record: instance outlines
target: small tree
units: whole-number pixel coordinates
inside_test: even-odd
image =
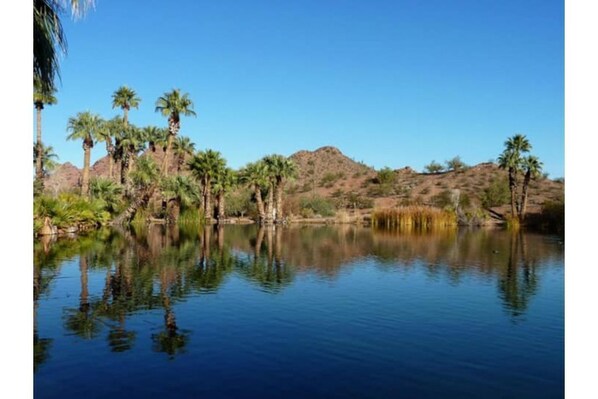
[[[383,168],[377,172],[377,175],[375,179],[377,183],[381,184],[382,185],[391,185],[395,183],[396,181],[396,174],[392,169],[388,167]]]
[[[462,163],[460,156],[455,156],[455,157],[449,160],[445,161],[446,167],[447,170],[452,171],[460,171],[466,168],[467,166],[463,161]]]
[[[445,168],[434,160],[429,164],[424,166],[424,168],[427,173],[431,173],[434,174],[442,172],[444,169]]]

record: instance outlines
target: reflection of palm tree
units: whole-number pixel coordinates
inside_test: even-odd
[[[81,289],[80,292],[79,308],[77,310],[71,309],[67,310],[68,315],[66,319],[66,328],[72,331],[77,335],[86,339],[92,339],[99,333],[100,327],[94,310],[90,305],[89,301],[88,280],[88,263],[87,254],[81,254],[79,258],[80,278]]]
[[[535,292],[537,288],[537,281],[535,271],[535,266],[527,259],[527,247],[524,235],[520,232],[511,234],[510,248],[506,270],[499,282],[500,295],[504,302],[507,310],[515,317],[523,315],[527,308],[530,298]],[[523,265],[522,276],[519,269],[520,260]],[[520,245],[522,251],[518,254]]]
[[[171,359],[178,353],[182,353],[188,341],[188,333],[179,333],[176,322],[176,318],[171,306],[171,300],[168,291],[166,275],[164,269],[161,273],[161,282],[160,289],[163,307],[165,312],[164,319],[164,330],[157,334],[152,334],[152,339],[154,342],[153,350],[160,352],[164,352],[168,354]]]

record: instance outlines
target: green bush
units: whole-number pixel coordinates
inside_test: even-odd
[[[72,227],[84,228],[101,225],[107,223],[110,219],[110,213],[105,210],[105,202],[97,199],[89,199],[70,193],[62,193],[58,197],[44,196],[40,196],[34,199],[34,228],[41,228],[40,220],[42,224],[45,217],[49,217],[53,225],[60,229]]]
[[[424,168],[427,173],[431,173],[434,174],[442,172],[444,169],[444,167],[440,164],[433,160],[430,164],[424,166]]]
[[[505,178],[495,178],[490,184],[483,192],[480,198],[483,207],[488,208],[499,206],[506,204],[510,202],[510,192],[508,184],[508,180]]]
[[[304,197],[300,199],[300,205],[301,215],[304,217],[310,217],[315,215],[319,215],[324,217],[333,216],[335,213],[335,208],[333,203],[328,199],[317,196],[311,197]]]

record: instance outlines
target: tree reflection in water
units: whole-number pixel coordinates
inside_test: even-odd
[[[178,303],[193,295],[215,292],[234,274],[255,284],[266,293],[277,293],[288,287],[299,273],[315,273],[324,278],[335,279],[341,270],[358,259],[373,258],[377,268],[400,269],[422,267],[431,279],[444,275],[454,284],[458,284],[463,276],[476,274],[495,279],[498,285],[498,295],[510,317],[521,318],[539,286],[537,267],[553,256],[562,257],[562,250],[538,235],[480,230],[451,230],[420,234],[378,231],[354,226],[223,226],[183,227],[154,225],[130,230],[101,230],[83,237],[54,240],[45,238],[36,241],[34,251],[34,363],[36,368],[48,358],[51,339],[39,337],[37,311],[39,297],[47,294],[52,280],[57,276],[64,261],[78,256],[80,287],[78,307],[65,309],[65,329],[79,337],[92,340],[102,334],[102,327],[107,326],[105,337],[109,351],[120,352],[130,350],[139,341],[139,332],[127,328],[127,318],[139,311],[162,309],[164,314],[162,331],[151,335],[154,350],[166,353],[172,358],[183,352],[191,337],[189,332],[181,329],[175,314]],[[101,293],[94,295],[89,289],[89,274],[91,270],[104,276]]]

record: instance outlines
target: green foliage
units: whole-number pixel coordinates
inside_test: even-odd
[[[246,188],[227,193],[225,197],[226,205],[226,212],[227,216],[238,216],[243,217],[250,214],[251,212],[255,212],[256,205],[251,200],[252,195],[252,191]]]
[[[300,200],[300,209],[302,217],[309,217],[317,215],[324,217],[334,216],[335,212],[335,208],[333,202],[325,198],[318,196],[311,197],[302,197]]]
[[[45,217],[49,217],[53,225],[60,229],[72,227],[79,227],[84,228],[101,225],[107,223],[110,219],[110,213],[105,208],[105,202],[97,199],[87,199],[78,195],[67,193],[62,193],[58,197],[42,196],[34,198],[34,227],[41,228],[40,220],[42,223]]]
[[[430,164],[424,166],[424,168],[427,173],[431,173],[434,174],[442,172],[444,169],[444,167],[440,164],[433,160]]]
[[[449,160],[445,161],[446,167],[447,170],[452,171],[460,171],[466,168],[467,166],[466,164],[462,162],[460,156],[457,156]]]
[[[508,181],[506,178],[495,178],[490,184],[483,192],[480,199],[481,203],[484,208],[489,208],[503,205],[509,203],[510,199],[510,193]]]
[[[377,172],[377,176],[375,177],[375,181],[377,184],[384,185],[391,185],[395,183],[397,178],[396,174],[392,169],[388,167],[383,168]]]
[[[99,178],[92,178],[90,181],[90,194],[91,198],[98,201],[103,204],[103,209],[114,215],[122,210],[123,202],[122,196],[123,190],[122,186],[109,179]]]
[[[374,204],[373,199],[359,195],[358,193],[352,192],[347,192],[349,193],[344,193],[336,199],[335,204],[338,209],[344,208],[349,209],[368,209],[373,208]]]

